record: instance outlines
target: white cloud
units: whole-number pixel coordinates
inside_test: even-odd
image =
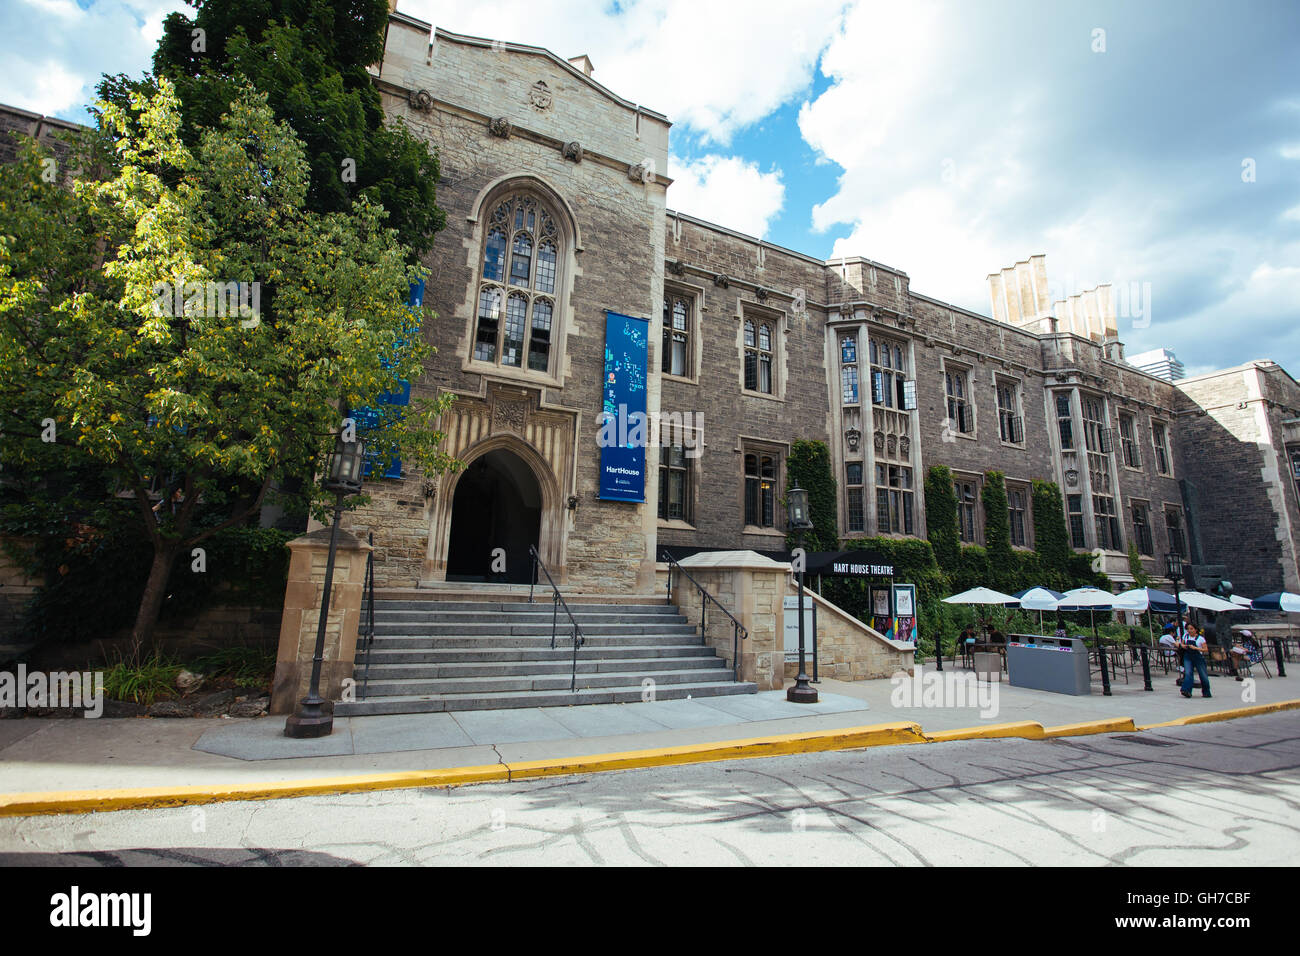
[[[761,239],[765,236],[771,222],[783,207],[785,190],[780,169],[762,173],[757,163],[735,156],[708,155],[688,163],[670,155],[668,174],[674,181],[667,191],[668,207]]]
[[[668,115],[675,123],[700,132],[706,140],[726,145],[738,130],[757,122],[809,87],[819,55],[836,29],[845,0],[803,0],[799,4],[777,0],[753,0],[742,5],[730,0],[639,0],[614,13],[605,3],[577,0],[541,4],[528,0],[495,0],[452,4],[428,0],[402,0],[399,10],[453,32],[544,47],[565,59],[586,53],[594,61],[594,78],[621,96]]]

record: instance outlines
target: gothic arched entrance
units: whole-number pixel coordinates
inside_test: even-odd
[[[473,460],[457,480],[454,493],[447,556],[446,580],[503,583],[529,583],[532,565],[529,546],[538,547],[543,505],[542,491],[534,472],[522,458],[507,449],[497,448]]]

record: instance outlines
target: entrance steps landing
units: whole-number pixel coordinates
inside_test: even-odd
[[[529,604],[527,588],[493,587],[488,601],[482,588],[389,588],[375,592],[376,635],[369,649],[358,648],[355,670],[356,700],[336,703],[335,715],[355,716],[633,702],[757,693],[756,684],[734,681],[731,669],[663,595],[564,595],[586,641],[578,650],[575,683],[572,627],[561,608],[555,648],[550,647],[554,612],[549,593],[537,591]]]

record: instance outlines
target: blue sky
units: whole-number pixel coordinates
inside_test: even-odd
[[[1103,283],[1150,288],[1150,326],[1120,318],[1120,333],[1131,352],[1167,345],[1195,372],[1270,357],[1300,375],[1300,3],[949,1],[945,2],[641,0],[616,3],[573,0],[401,0],[398,9],[451,30],[547,47],[563,57],[590,54],[601,83],[674,119],[669,205],[821,258],[842,254],[867,256],[908,272],[913,290],[988,314],[987,274],[1035,253],[1046,253],[1050,284],[1063,295]],[[146,70],[162,18],[178,0],[9,0],[0,7],[0,101],[79,120],[100,73]]]

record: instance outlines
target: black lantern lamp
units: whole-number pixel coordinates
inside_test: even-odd
[[[811,687],[806,672],[804,610],[804,572],[802,562],[797,571],[798,599],[798,641],[799,655],[796,682],[787,692],[787,701],[801,703],[817,703],[819,698],[817,690]],[[797,487],[787,491],[787,510],[789,527],[798,533],[798,546],[802,550],[805,532],[814,527],[809,515],[808,491]]]
[[[1179,582],[1184,579],[1185,571],[1181,555],[1176,552],[1171,552],[1167,555],[1166,568],[1168,577],[1174,583],[1176,608],[1178,623],[1178,631],[1177,638],[1180,643],[1183,639],[1183,621],[1181,605]]]
[[[345,441],[341,433],[336,439],[335,446],[328,463],[323,486],[326,490],[335,492],[334,516],[323,586],[311,677],[308,694],[301,702],[298,711],[287,719],[284,732],[286,736],[296,738],[311,738],[327,736],[332,732],[332,713],[324,713],[325,700],[320,695],[320,679],[323,661],[326,628],[341,517],[345,495],[361,492],[365,452],[364,442],[360,440]]]

